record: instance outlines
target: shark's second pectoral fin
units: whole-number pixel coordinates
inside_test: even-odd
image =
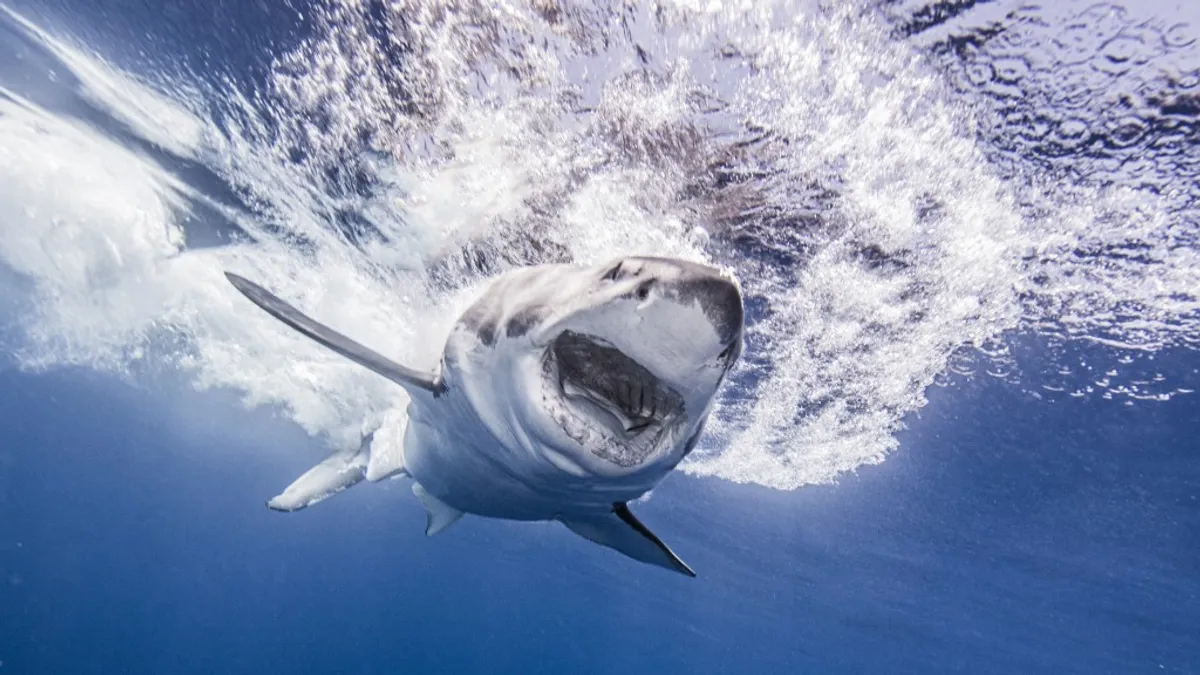
[[[436,497],[429,493],[418,483],[414,482],[411,489],[425,507],[427,511],[427,519],[426,536],[432,536],[444,530],[462,517],[464,513],[446,504]]]
[[[269,508],[279,511],[293,511],[305,508],[356,484],[364,479],[369,459],[369,450],[370,438],[368,435],[356,452],[340,453],[333,455],[310,469],[293,482],[281,494],[266,502]]]
[[[352,360],[401,385],[411,394],[421,392],[440,393],[444,386],[434,374],[418,371],[399,364],[313,319],[259,285],[234,273],[226,272],[225,275],[238,291],[259,307],[290,327],[322,345]]]
[[[665,568],[692,577],[696,576],[694,571],[632,514],[625,503],[617,503],[610,514],[583,517],[559,518],[561,522],[578,535],[619,552],[636,560]]]

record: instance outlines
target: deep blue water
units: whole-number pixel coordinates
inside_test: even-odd
[[[834,485],[785,493],[681,476],[671,477],[639,511],[700,572],[693,580],[632,563],[555,527],[469,519],[433,540],[421,535],[423,515],[402,481],[350,492],[301,514],[281,515],[262,508],[261,500],[324,451],[293,428],[260,414],[242,413],[220,394],[183,394],[194,420],[182,434],[146,392],[82,372],[33,376],[6,373],[0,381],[0,438],[5,439],[0,487],[0,658],[10,673],[731,673],[1187,673],[1200,672],[1200,398],[1185,395],[1165,404],[1130,406],[1100,399],[1069,399],[1049,405],[988,377],[937,390],[892,457]],[[283,448],[308,451],[263,455],[264,437]],[[1194,355],[1174,355],[1178,369],[1200,366]]]
[[[1036,398],[1013,384],[982,375],[929,391],[930,403],[909,418],[896,453],[837,482],[788,492],[674,473],[636,510],[700,575],[692,580],[627,560],[550,524],[520,524],[469,517],[432,540],[422,534],[425,514],[404,480],[365,486],[297,514],[271,513],[262,503],[328,451],[293,424],[264,410],[246,411],[232,392],[195,393],[186,383],[151,378],[135,386],[85,369],[27,373],[0,369],[0,675],[251,673],[508,673],[689,675],[707,673],[1082,673],[1200,673],[1200,397],[1192,392],[1158,404],[1089,397]],[[264,78],[270,58],[297,43],[311,28],[308,15],[287,2],[175,3],[55,0],[12,4],[50,27],[65,27],[117,63],[152,68],[180,63],[215,82],[227,75],[252,89]],[[1200,380],[1200,357],[1193,351],[1158,352],[1153,369],[1183,387]],[[932,3],[932,14],[957,12],[977,3]],[[1117,356],[1093,349],[1087,359],[1111,363]]]

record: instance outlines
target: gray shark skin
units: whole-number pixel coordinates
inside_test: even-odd
[[[729,273],[705,265],[669,258],[625,257],[597,266],[545,265],[516,269],[497,278],[451,328],[437,372],[423,372],[400,365],[309,317],[254,282],[227,271],[229,281],[256,305],[307,337],[401,385],[410,396],[402,459],[372,456],[370,435],[357,450],[333,455],[301,476],[267,505],[279,511],[299,510],[367,479],[408,476],[428,513],[426,534],[435,535],[466,514],[525,521],[557,520],[579,535],[637,560],[691,576],[696,573],[629,511],[628,504],[653,488],[695,447],[722,382],[743,351],[744,308],[739,285]]]

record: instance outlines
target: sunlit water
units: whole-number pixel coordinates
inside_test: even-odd
[[[230,268],[262,281],[324,321],[407,364],[432,366],[455,315],[489,277],[513,265],[564,260],[590,262],[625,253],[657,253],[711,261],[736,269],[750,297],[749,351],[706,442],[682,470],[783,489],[824,481],[888,455],[904,416],[923,406],[927,389],[948,372],[1005,377],[1042,394],[1164,399],[1195,386],[1194,378],[1156,372],[1147,359],[1164,347],[1198,345],[1200,48],[1181,6],[1138,10],[1105,4],[1059,3],[1050,10],[1009,3],[679,3],[657,5],[331,2],[304,10],[305,36],[274,55],[260,80],[195,71],[165,49],[115,64],[79,34],[103,35],[101,27],[64,24],[52,32],[10,9],[0,19],[0,258],[6,266],[7,346],[23,368],[82,365],[131,375],[177,371],[198,386],[238,389],[248,405],[277,404],[302,428],[342,446],[379,421],[403,423],[404,396],[396,387],[288,333],[242,303],[220,274]],[[1055,346],[1080,339],[1117,346],[1111,363],[1055,362]],[[1025,364],[1010,350],[1012,335],[1043,338],[1040,361]]]
[[[979,2],[565,4],[269,3],[15,1],[0,13],[0,650],[0,673],[9,672],[744,672],[1195,673],[1200,666],[1200,514],[1195,452],[1200,314],[1200,18],[1193,3]],[[306,342],[252,308],[222,277],[227,268],[261,281],[314,315],[405,364],[432,367],[454,316],[490,277],[514,265],[641,252],[685,256],[734,268],[749,294],[749,348],[703,445],[681,469],[699,478],[666,480],[639,512],[701,575],[693,581],[634,564],[553,527],[469,518],[431,542],[406,484],[376,485],[287,518],[260,504],[324,453],[382,422],[379,442],[396,442],[406,398],[395,386]]]

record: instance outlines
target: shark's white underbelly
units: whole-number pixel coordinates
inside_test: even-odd
[[[410,417],[404,440],[404,462],[407,472],[428,492],[456,509],[482,516],[520,520],[550,520],[560,516],[608,513],[614,504],[635,499],[644,494],[657,479],[645,476],[624,480],[576,474],[556,466],[535,450],[501,442],[478,418],[470,407],[452,400],[434,409],[410,409]]]

